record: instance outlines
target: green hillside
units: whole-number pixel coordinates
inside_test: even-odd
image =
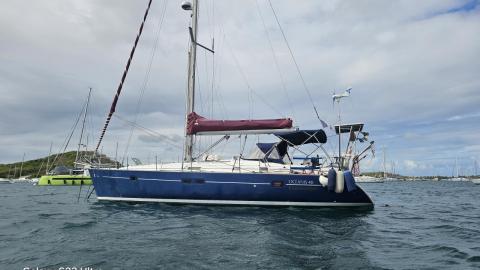
[[[23,165],[22,176],[26,176],[37,177],[46,173],[46,165],[48,157],[38,159],[25,161]],[[21,162],[15,162],[17,163],[5,164],[0,164],[0,178],[18,178],[20,175]],[[58,158],[54,165],[63,165],[69,167],[73,167],[76,155],[76,151],[71,151],[65,153]],[[115,164],[115,162],[111,159],[105,155],[101,155],[96,157],[99,159],[101,164]],[[56,154],[49,156],[50,164],[50,169],[52,169],[52,163],[55,159]],[[90,152],[81,152],[80,156],[90,157],[93,153],[89,151]]]

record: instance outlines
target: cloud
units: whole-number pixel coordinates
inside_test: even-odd
[[[471,118],[476,118],[480,117],[480,112],[475,113],[461,115],[458,115],[452,116],[446,119],[448,121],[456,121]]]
[[[342,118],[344,122],[364,122],[377,144],[387,146],[388,158],[406,166],[403,161],[421,160],[427,156],[443,156],[458,152],[462,155],[475,156],[478,128],[471,123],[479,116],[476,107],[480,102],[479,61],[473,61],[480,54],[480,37],[477,33],[480,22],[480,12],[476,1],[448,0],[439,1],[427,0],[413,4],[409,1],[272,1],[290,45],[322,119],[332,123],[337,121],[337,107],[332,106],[331,93],[353,85],[352,96],[341,104]],[[88,129],[90,146],[96,141],[122,73],[146,5],[144,1],[99,1],[53,0],[46,3],[32,2],[27,10],[19,1],[3,1],[0,5],[0,31],[2,38],[0,52],[0,113],[3,117],[0,123],[0,162],[18,161],[24,151],[32,158],[45,155],[52,140],[57,149],[66,136],[81,108],[90,86],[94,88]],[[199,40],[209,47],[213,35],[215,39],[215,56],[199,50],[197,68],[197,112],[208,117],[223,119],[259,118],[293,116],[296,124],[306,128],[317,128],[318,122],[267,1],[257,1],[274,49],[273,53],[265,36],[265,31],[254,1],[201,1],[200,32]],[[162,134],[181,143],[183,137],[188,39],[189,14],[179,8],[178,3],[168,2],[157,49],[143,100],[137,116],[136,107],[155,39],[155,32],[164,7],[164,1],[153,2],[151,12],[119,101],[116,114]],[[169,158],[176,160],[182,151],[168,149],[164,143],[135,130],[130,149],[131,154],[143,159],[155,152],[165,160]],[[105,138],[103,151],[113,153],[117,142],[124,149],[130,133],[130,126],[114,117]],[[381,163],[376,160],[364,167],[381,168]],[[276,68],[274,54],[281,73]]]
[[[405,166],[407,170],[413,170],[418,168],[419,166],[415,161],[411,160],[404,160],[404,166]]]

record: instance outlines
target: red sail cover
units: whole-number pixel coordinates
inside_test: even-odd
[[[193,112],[188,115],[187,132],[188,135],[196,134],[197,132],[220,131],[254,130],[277,129],[282,129],[291,128],[293,123],[290,118],[278,119],[247,120],[210,120],[203,117]]]

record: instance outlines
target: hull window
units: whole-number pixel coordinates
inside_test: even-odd
[[[276,188],[280,188],[284,186],[284,182],[282,181],[272,181],[271,184],[271,186]]]
[[[205,180],[203,179],[197,179],[187,178],[183,178],[185,179],[181,179],[181,182],[185,184],[204,184],[205,182]]]

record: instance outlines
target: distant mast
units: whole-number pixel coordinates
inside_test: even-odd
[[[75,168],[78,162],[79,164],[80,152],[82,144],[83,136],[85,127],[86,119],[88,111],[89,104],[92,90],[91,86],[89,89],[89,93],[88,94],[85,108],[83,116],[82,128],[81,130],[80,137],[76,154],[74,165]]]
[[[383,146],[383,178],[385,179],[387,178],[386,159],[386,148],[387,147]]]
[[[47,175],[49,173],[50,159],[51,152],[52,150],[53,142],[51,142],[49,150],[49,153],[47,157],[46,172]]]
[[[24,152],[22,159],[21,168],[20,166],[19,180],[22,176],[23,168],[25,158],[25,154]]]
[[[198,0],[193,0],[192,3],[186,2],[182,2],[182,9],[187,10],[191,10],[192,12],[191,19],[192,17],[191,27],[189,28],[191,37],[189,56],[188,81],[186,110],[185,123],[185,134],[184,157],[184,161],[189,162],[193,161],[192,157],[193,147],[193,135],[187,133],[188,116],[194,112],[195,92],[195,80],[196,58],[196,48],[198,17]]]
[[[474,161],[474,174],[476,177],[477,173],[478,165],[476,158]]]
[[[456,157],[455,160],[455,173],[456,173],[455,177],[458,178],[459,178],[459,174],[458,161],[458,157]]]

